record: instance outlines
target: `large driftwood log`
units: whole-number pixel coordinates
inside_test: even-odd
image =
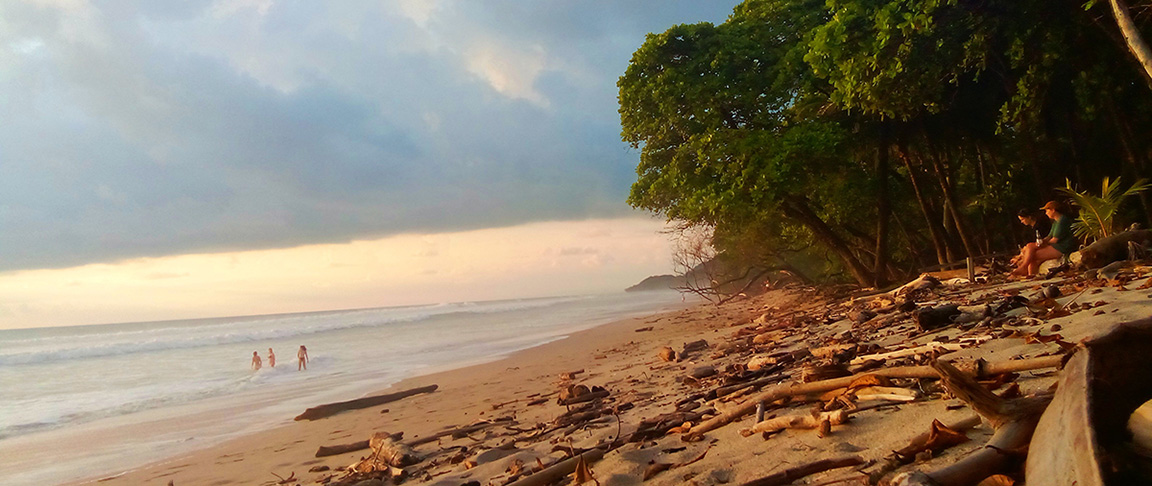
[[[416,388],[395,393],[368,397],[342,402],[329,403],[306,409],[305,412],[295,417],[295,421],[308,420],[314,420],[331,416],[344,411],[366,408],[398,400],[419,394],[434,392],[439,385],[428,385],[430,386]]]
[[[930,366],[911,366],[875,370],[865,373],[829,380],[807,383],[790,383],[773,386],[737,406],[725,410],[715,417],[694,427],[682,437],[685,441],[699,440],[705,433],[723,426],[754,411],[758,402],[770,402],[788,397],[820,393],[847,387],[862,376],[869,374],[873,374],[889,378],[939,378],[939,373]],[[1057,355],[1021,360],[1015,360],[988,364],[981,368],[982,373],[989,375],[1054,367],[1061,365],[1063,356]]]
[[[1137,461],[1131,460],[1134,443],[1129,421],[1131,413],[1152,397],[1152,345],[1152,317],[1118,325],[1107,334],[1082,343],[1062,370],[1054,400],[1041,418],[1031,442],[1026,467],[1028,483],[1056,486],[1100,486],[1108,484],[1143,484],[1148,481]]]
[[[370,445],[368,440],[365,440],[346,444],[341,444],[330,446],[320,446],[315,454],[315,457],[323,457],[342,454],[359,450],[368,449]]]
[[[530,476],[525,477],[505,486],[545,486],[575,471],[582,457],[584,464],[589,464],[599,460],[603,457],[604,451],[600,449],[592,449],[581,454],[554,464]]]
[[[1128,259],[1128,242],[1135,242],[1139,245],[1144,246],[1152,245],[1152,230],[1137,230],[1119,233],[1099,240],[1080,251],[1081,257],[1080,266],[1086,269],[1093,269],[1102,267],[1110,263]]]
[[[822,460],[792,468],[755,480],[743,483],[743,486],[779,486],[789,484],[801,478],[814,474],[834,469],[859,465],[865,462],[861,456],[847,456],[843,457]]]
[[[1028,445],[1041,415],[1053,398],[1049,395],[1007,400],[999,397],[977,382],[975,378],[960,371],[946,361],[938,361],[932,365],[938,370],[946,388],[955,396],[964,402],[992,425],[996,431],[987,445],[954,464],[927,473],[919,471],[902,475],[894,479],[893,483],[899,486],[966,486],[975,484],[988,477],[1003,472],[1013,458],[1007,451],[1019,450]]]

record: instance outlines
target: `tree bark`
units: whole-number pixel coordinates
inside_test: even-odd
[[[970,232],[962,215],[959,211],[959,201],[953,189],[947,169],[939,156],[931,157],[939,185],[943,193],[946,203],[946,208],[955,224],[957,232],[960,238],[967,256],[973,257],[979,255],[971,240]]]
[[[900,150],[899,156],[903,162],[908,171],[910,181],[912,185],[916,199],[924,217],[935,248],[939,265],[954,261],[954,255],[950,254],[946,241],[939,228],[932,217],[934,210],[929,205],[920,187],[916,173],[910,161],[906,150]]]
[[[888,181],[890,168],[889,163],[889,131],[887,122],[882,121],[880,127],[880,143],[877,151],[876,164],[878,199],[878,211],[875,250],[875,258],[873,268],[873,274],[874,278],[873,285],[878,288],[887,285],[888,245],[889,236],[890,208],[889,185]]]
[[[858,283],[863,286],[869,286],[873,284],[874,278],[870,271],[859,261],[842,238],[837,234],[817,215],[811,210],[806,199],[792,195],[781,204],[784,215],[798,222],[810,230],[818,241],[840,258],[849,272]]]
[[[1143,68],[1145,75],[1152,81],[1152,49],[1143,39],[1136,25],[1129,13],[1127,4],[1122,0],[1110,0],[1111,9],[1130,51]]]

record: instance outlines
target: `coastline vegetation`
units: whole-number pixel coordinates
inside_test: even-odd
[[[926,0],[746,0],[721,24],[682,24],[648,36],[618,81],[622,139],[640,151],[640,162],[628,202],[688,227],[705,226],[717,258],[736,271],[785,272],[813,281],[851,281],[863,286],[885,286],[930,266],[1018,248],[1028,237],[1016,221],[1016,212],[1118,179],[1138,181],[1149,174],[1152,138],[1152,81],[1132,52],[1107,3],[1034,0]],[[1134,203],[1115,207],[1111,225],[1152,220],[1152,203],[1147,192],[1131,191]],[[1152,31],[1146,8],[1132,17],[1147,39]]]

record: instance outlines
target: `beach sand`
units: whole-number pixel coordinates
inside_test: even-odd
[[[611,323],[572,335],[568,338],[516,353],[498,361],[424,375],[402,381],[382,393],[435,384],[439,390],[378,406],[272,429],[115,476],[94,478],[83,484],[116,485],[240,485],[273,484],[294,474],[296,480],[285,484],[319,484],[371,452],[364,450],[316,459],[317,447],[366,440],[375,432],[402,433],[405,441],[485,420],[513,418],[515,425],[497,425],[458,439],[447,437],[414,448],[424,461],[408,468],[414,474],[405,484],[460,485],[470,481],[498,485],[507,482],[509,468],[518,462],[529,468],[563,459],[567,447],[588,448],[630,434],[641,420],[677,410],[677,401],[718,386],[706,378],[701,389],[682,377],[705,364],[719,370],[747,362],[753,356],[820,347],[846,338],[874,343],[888,349],[967,336],[997,336],[985,343],[945,355],[948,360],[980,357],[993,362],[1060,352],[1057,343],[1026,344],[1023,333],[1059,334],[1070,343],[1105,332],[1115,324],[1152,315],[1152,290],[1135,290],[1148,278],[1145,273],[1121,291],[1112,286],[1091,286],[1077,294],[1078,278],[974,285],[936,291],[934,296],[951,301],[1037,292],[1042,284],[1062,284],[1060,303],[1091,304],[1067,317],[1013,322],[1015,333],[983,325],[965,330],[955,326],[927,334],[917,333],[908,318],[867,332],[842,317],[865,302],[827,298],[810,289],[776,291],[720,306],[705,304],[680,311]],[[758,433],[746,438],[739,433],[755,420],[749,417],[707,433],[702,441],[684,442],[678,434],[618,447],[590,466],[601,485],[639,484],[651,463],[676,464],[643,484],[737,484],[820,459],[853,455],[878,461],[907,444],[911,437],[927,431],[935,418],[947,423],[972,414],[956,400],[936,398],[857,413],[848,424],[834,427],[832,435],[821,439],[813,430],[787,430],[765,439]],[[632,404],[630,409],[596,419],[573,431],[556,430],[536,441],[525,440],[539,424],[549,424],[567,410],[556,402],[561,373],[583,370],[572,382],[608,389],[608,405]],[[737,351],[731,343],[748,341],[736,333],[784,319],[770,316],[829,315],[833,318],[796,327],[776,343]],[[983,444],[992,433],[986,424],[967,433],[972,441],[945,451],[939,457],[901,469],[928,468],[954,461]],[[1047,389],[1057,378],[1051,369],[1022,373],[1016,381],[1026,393]],[[656,355],[664,345],[680,351],[686,343],[702,339],[711,347],[680,362],[665,362]],[[816,484],[842,478],[858,485],[865,475],[846,468],[803,478],[797,484]],[[770,411],[779,415],[811,411],[811,403]],[[710,402],[701,406],[723,408],[730,404]],[[549,398],[544,404],[528,404],[541,396]],[[328,471],[309,472],[324,465]]]

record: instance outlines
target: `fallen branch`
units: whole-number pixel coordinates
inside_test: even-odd
[[[900,358],[924,354],[932,352],[947,352],[958,351],[967,347],[961,343],[949,343],[931,342],[920,346],[881,353],[860,356],[855,358],[850,361],[850,365],[857,365],[872,360],[883,360]]]
[[[934,420],[930,430],[914,437],[910,440],[908,445],[892,453],[881,467],[869,474],[870,485],[879,483],[880,479],[906,464],[913,462],[917,455],[925,451],[936,453],[960,443],[960,440],[949,440],[944,436],[949,432],[961,434],[981,424],[981,418],[976,414],[946,425]]]
[[[889,378],[937,378],[940,374],[930,366],[910,366],[875,370],[861,374],[810,383],[788,383],[770,387],[759,394],[734,407],[725,410],[715,417],[694,427],[681,438],[687,442],[701,439],[703,434],[721,427],[754,411],[757,403],[762,402],[768,403],[787,397],[820,393],[847,387],[862,376],[872,374]],[[1060,355],[993,363],[989,363],[982,367],[983,373],[992,374],[1039,369],[1059,366],[1064,358]]]
[[[315,454],[315,457],[323,457],[342,454],[355,451],[366,449],[370,447],[368,440],[358,441],[358,442],[328,446],[320,446]]]
[[[407,445],[414,447],[435,441],[443,437],[448,436],[458,437],[496,425],[501,422],[505,422],[510,424],[515,423],[511,420],[501,420],[503,421],[486,422],[454,428],[435,433],[428,436],[407,441]]]
[[[953,464],[928,473],[918,471],[901,475],[893,479],[893,484],[904,486],[965,486],[977,483],[985,478],[1004,471],[1012,459],[1010,452],[1027,447],[1041,415],[1051,401],[1051,395],[1022,398],[1007,400],[997,396],[980,384],[971,376],[960,371],[946,361],[938,361],[932,365],[938,370],[946,388],[955,396],[964,402],[992,425],[996,432],[986,446]]]
[[[745,483],[741,486],[779,486],[788,484],[807,476],[829,470],[860,465],[865,462],[861,456],[846,456],[842,457],[822,460],[792,468]]]
[[[428,385],[430,386],[416,388],[395,393],[362,398],[343,402],[330,403],[306,409],[305,412],[295,417],[295,421],[308,420],[314,420],[331,416],[344,411],[366,408],[398,400],[419,394],[434,392],[439,385]]]
[[[591,449],[581,454],[567,459],[551,465],[541,471],[513,482],[505,486],[545,486],[575,471],[582,458],[584,464],[588,464],[600,460],[603,456],[605,452],[600,449]]]
[[[765,420],[755,424],[750,428],[741,431],[741,435],[747,437],[757,433],[769,433],[779,431],[787,428],[798,429],[812,429],[816,428],[826,421],[833,425],[840,425],[847,421],[850,415],[848,411],[843,409],[829,412],[822,412],[817,415],[807,414],[788,415]]]

